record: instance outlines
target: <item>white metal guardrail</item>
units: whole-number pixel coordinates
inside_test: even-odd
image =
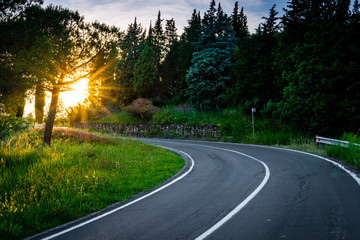
[[[352,143],[351,143],[347,141],[340,140],[328,138],[323,137],[319,136],[316,136],[316,143],[320,144],[335,145],[339,145],[347,148],[349,145],[350,144],[360,147],[360,144]]]

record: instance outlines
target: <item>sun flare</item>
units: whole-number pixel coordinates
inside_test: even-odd
[[[62,92],[60,93],[59,97],[63,102],[65,108],[71,107],[77,105],[77,104],[82,102],[87,98],[89,93],[88,90],[88,84],[89,80],[85,78],[83,78],[78,81],[69,87],[73,90]]]

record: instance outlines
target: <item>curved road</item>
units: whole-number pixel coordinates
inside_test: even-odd
[[[249,145],[173,140],[142,139],[145,143],[176,149],[187,161],[186,167],[164,186],[147,195],[140,196],[120,205],[114,206],[94,215],[36,236],[37,239],[134,239],[224,239],[265,240],[280,239],[303,240],[360,239],[360,180],[332,163],[314,155],[280,149]]]

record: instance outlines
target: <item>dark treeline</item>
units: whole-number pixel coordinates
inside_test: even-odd
[[[59,7],[50,6],[45,9],[41,8],[41,1],[28,1],[24,4],[17,1],[6,1],[1,8],[1,40],[0,103],[4,112],[15,112],[21,117],[26,90],[32,89],[36,94],[38,114],[37,118],[42,118],[43,90],[64,89],[63,82],[65,76],[74,79],[85,76],[73,76],[79,67],[84,69],[92,87],[90,101],[111,110],[127,105],[137,98],[147,98],[159,103],[171,100],[178,103],[190,100],[193,106],[202,111],[209,111],[240,107],[246,111],[255,106],[263,116],[272,117],[291,124],[305,132],[335,135],[347,131],[358,132],[360,125],[360,12],[358,0],[352,6],[350,0],[290,0],[283,16],[279,16],[275,4],[253,34],[249,32],[246,16],[236,1],[231,16],[224,12],[219,2],[211,1],[209,9],[201,17],[200,12],[194,10],[182,34],[178,35],[174,19],[163,20],[159,11],[155,22],[146,29],[135,19],[124,32],[98,23],[86,24],[78,13]],[[63,41],[55,40],[58,35],[63,36]],[[52,20],[49,15],[58,12]],[[64,18],[69,22],[64,25]]]

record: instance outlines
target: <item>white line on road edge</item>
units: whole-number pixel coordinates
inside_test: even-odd
[[[326,161],[331,163],[341,169],[347,173],[360,185],[360,178],[353,172],[349,170],[344,166],[341,164],[327,158],[321,156],[306,152],[298,151],[299,150],[288,149],[276,148],[279,149],[285,150],[293,152],[300,153],[312,156]]]
[[[254,160],[260,163],[264,166],[265,170],[265,176],[263,180],[259,186],[243,201],[234,209],[229,213],[222,219],[205,232],[195,239],[196,240],[200,240],[204,239],[218,229],[228,221],[236,214],[240,211],[258,194],[266,184],[268,181],[270,177],[270,171],[267,165],[263,162],[249,155],[236,151],[228,149],[207,146],[194,144],[195,145],[210,148],[231,152],[242,155],[249,158]]]
[[[112,210],[94,218],[88,220],[84,222],[67,229],[64,230],[60,232],[47,237],[43,238],[43,240],[47,240],[52,239],[59,236],[74,230],[90,223],[105,217],[111,214],[129,206],[146,198],[164,189],[177,182],[183,178],[187,175],[193,170],[195,163],[193,158],[188,154],[182,151],[170,148],[159,146],[160,147],[170,150],[179,152],[187,156],[191,161],[191,165],[189,169],[183,174],[177,178],[152,192],[122,206]]]
[[[269,146],[260,145],[248,144],[244,144],[238,143],[240,144],[234,143],[221,143],[235,146],[237,145],[238,147],[239,145],[244,146],[251,146],[255,147],[273,149],[285,151],[294,152],[311,156],[318,158],[333,164],[347,173],[360,185],[360,179],[357,175],[357,174],[348,169],[343,165],[339,163],[325,157],[311,153],[297,150],[292,149],[284,148]]]

